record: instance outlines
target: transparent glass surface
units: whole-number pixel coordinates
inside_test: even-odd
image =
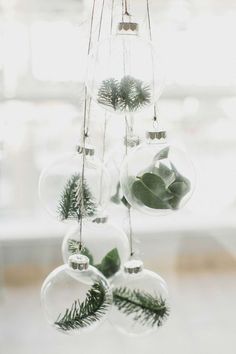
[[[166,282],[157,274],[148,270],[144,269],[136,274],[129,274],[121,270],[114,278],[112,282],[112,286],[113,290],[126,288],[130,292],[136,291],[141,294],[145,293],[156,298],[160,298],[165,301],[165,305],[169,308],[168,293]],[[125,314],[124,311],[116,306],[114,301],[110,317],[110,321],[115,328],[124,333],[128,335],[135,336],[146,335],[159,329],[164,323],[168,317],[167,315],[162,320],[160,324],[152,326],[149,321],[143,321],[137,318],[137,313],[133,312],[130,314]]]
[[[90,264],[92,264],[100,270],[105,276],[109,278],[113,276],[127,260],[129,255],[129,244],[127,236],[121,229],[109,222],[96,224],[96,223],[87,221],[83,225],[83,241],[85,249],[84,251],[90,259]],[[78,223],[72,226],[63,241],[62,248],[62,254],[65,264],[70,256],[78,251],[80,232],[80,228]]]
[[[118,34],[101,42],[90,55],[88,67],[87,84],[88,89],[92,98],[105,109],[120,114],[141,111],[153,103],[160,95],[163,84],[163,78],[159,67],[159,63],[156,57],[155,52],[151,43],[144,40],[135,35]],[[144,88],[148,95],[148,99],[140,103],[139,99],[142,94],[139,96],[136,89]],[[102,94],[106,93],[106,100]],[[132,77],[132,83],[128,80]],[[140,104],[136,103],[138,99]]]
[[[83,155],[77,153],[67,154],[52,163],[49,167],[45,168],[41,174],[39,182],[39,195],[43,204],[49,213],[60,220],[64,221],[78,218],[70,213],[67,218],[61,212],[60,204],[62,201],[66,189],[69,194],[69,188],[68,184],[74,179],[75,183],[75,187],[73,189],[73,197],[78,198],[78,205],[81,205],[81,203],[79,191],[83,165]],[[88,198],[88,203],[85,202],[85,218],[93,218],[104,209],[109,199],[110,193],[110,178],[108,172],[98,159],[92,156],[86,156],[84,170],[85,199]]]
[[[193,192],[195,184],[195,171],[191,161],[188,157],[185,152],[176,147],[169,144],[165,141],[156,140],[151,142],[147,141],[128,154],[123,163],[121,169],[120,180],[123,193],[130,205],[140,211],[152,215],[163,215],[182,208],[190,198]]]
[[[64,265],[57,268],[51,273],[49,275],[44,282],[41,291],[41,301],[43,310],[48,323],[58,330],[66,334],[80,333],[84,331],[88,331],[93,329],[99,325],[107,316],[109,312],[112,298],[109,284],[103,275],[95,268],[91,266],[86,270],[83,271],[71,269],[68,265]],[[62,325],[62,320],[67,310],[72,309],[76,301],[77,303],[77,308],[81,308],[81,304],[86,300],[89,291],[95,283],[99,283],[105,293],[104,302],[106,303],[106,307],[102,311],[101,316],[99,316],[99,320],[95,320],[87,325],[81,326],[76,325],[67,328]]]

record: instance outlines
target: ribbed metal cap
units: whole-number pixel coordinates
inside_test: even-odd
[[[121,33],[128,34],[138,34],[139,30],[139,24],[135,22],[131,22],[121,21],[123,22],[119,22],[118,27],[118,33],[123,34]]]
[[[140,273],[143,269],[143,262],[140,260],[131,260],[127,262],[126,262],[124,266],[124,269],[125,273],[131,274],[135,274]]]
[[[147,131],[146,134],[146,138],[151,140],[158,139],[156,140],[166,139],[167,135],[167,132],[163,130],[164,131]]]
[[[95,149],[91,146],[84,146],[86,147],[79,145],[76,148],[78,153],[81,154],[85,153],[86,156],[94,156],[95,152]]]
[[[68,262],[69,267],[70,267],[75,270],[81,270],[79,271],[87,270],[89,266],[89,258],[86,256],[80,254],[70,255]]]
[[[105,224],[108,220],[108,216],[100,216],[96,218],[93,220],[93,223],[101,224]]]

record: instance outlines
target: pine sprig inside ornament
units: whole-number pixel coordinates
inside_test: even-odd
[[[73,219],[80,220],[81,216],[86,217],[90,217],[94,216],[97,210],[97,206],[95,202],[91,192],[87,184],[85,179],[83,179],[83,183],[81,182],[81,178],[80,174],[73,174],[67,181],[61,196],[58,207],[58,213],[61,220]]]
[[[113,78],[110,78],[103,81],[98,91],[98,97],[97,99],[99,103],[105,106],[113,108],[115,111],[120,110],[121,112],[128,111],[133,112],[146,105],[150,103],[151,99],[151,91],[149,85],[145,85],[142,81],[135,78],[129,75],[126,75],[119,81]]]
[[[106,290],[101,282],[96,282],[87,293],[85,301],[81,303],[78,299],[72,304],[71,308],[66,309],[64,315],[60,314],[54,324],[57,327],[63,331],[68,331],[86,327],[91,325],[95,322],[100,320],[102,316],[106,313],[109,304],[106,300]]]
[[[91,265],[98,269],[106,278],[108,278],[112,276],[119,270],[121,265],[121,261],[119,253],[117,248],[115,248],[108,252],[102,260],[100,264],[94,264],[93,256],[90,251],[86,248],[85,247],[79,252],[84,255],[88,257]],[[79,250],[80,246],[80,242],[76,240],[72,239],[68,239],[68,251],[72,254],[76,254]]]
[[[115,306],[117,306],[118,310],[122,312],[128,316],[133,316],[133,321],[138,321],[142,325],[148,325],[152,327],[156,326],[160,327],[169,315],[169,309],[167,305],[165,300],[160,296],[153,296],[150,294],[143,291],[137,290],[132,290],[125,287],[122,287],[113,289],[113,302]]]

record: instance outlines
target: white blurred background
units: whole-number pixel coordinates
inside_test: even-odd
[[[107,323],[98,332],[79,338],[65,338],[52,332],[42,317],[39,301],[39,289],[44,276],[57,265],[61,263],[60,244],[65,232],[65,226],[51,219],[42,208],[37,193],[39,176],[42,169],[62,153],[71,151],[78,142],[82,115],[83,86],[86,70],[86,54],[91,0],[1,0],[0,7],[0,353],[7,354],[57,354],[80,350],[87,354],[94,353],[118,353],[122,349],[124,353],[173,353],[234,354],[236,350],[235,328],[236,224],[236,48],[235,44],[236,24],[236,2],[232,0],[150,0],[154,42],[156,49],[162,60],[162,66],[166,76],[166,85],[158,106],[162,125],[168,129],[170,137],[185,147],[195,164],[197,176],[197,186],[193,197],[185,209],[172,216],[150,219],[133,213],[133,225],[146,266],[160,272],[168,281],[173,301],[173,316],[169,323],[158,336],[135,340],[118,336]],[[107,156],[116,149],[123,136],[122,118],[114,116],[109,119],[109,136],[107,142]],[[94,107],[91,122],[91,139],[100,148],[104,115],[100,109]],[[143,137],[151,116],[146,112],[135,119],[135,131]],[[133,0],[133,13],[138,21],[145,23],[145,0]],[[117,211],[111,208],[111,218],[118,222]],[[110,1],[106,0],[105,22],[109,12]],[[104,29],[102,36],[107,37]]]

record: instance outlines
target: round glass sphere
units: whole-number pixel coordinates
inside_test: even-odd
[[[129,255],[129,243],[126,234],[120,229],[111,223],[106,221],[106,217],[97,218],[94,222],[88,221],[83,223],[83,239],[85,243],[85,246],[81,252],[89,258],[90,264],[97,268],[107,279],[113,276],[127,260]],[[70,228],[63,241],[62,248],[62,254],[64,262],[66,263],[71,255],[77,252],[80,244],[79,240],[80,236],[80,225],[77,223]]]
[[[86,153],[84,164],[84,173],[83,184],[81,179],[83,168],[83,153],[79,152],[65,155],[53,162],[49,167],[45,168],[41,174],[39,182],[39,195],[43,204],[50,214],[62,221],[75,220],[80,221],[81,215],[85,218],[93,218],[105,208],[110,196],[110,177],[105,167],[92,155]]]
[[[195,181],[195,172],[192,164],[185,152],[176,147],[169,144],[165,138],[165,132],[149,132],[147,140],[130,153],[125,159],[121,168],[120,180],[123,193],[130,205],[140,211],[152,215],[162,215],[182,208],[190,198],[194,189]]]
[[[144,269],[141,261],[137,260],[131,260],[125,264],[124,269],[116,274],[112,281],[113,299],[113,305],[110,317],[110,321],[115,328],[128,335],[135,335],[139,336],[148,334],[157,330],[162,326],[169,316],[168,290],[165,281],[157,274],[151,271]]]
[[[93,100],[107,110],[118,114],[133,113],[141,111],[152,104],[159,98],[163,84],[163,79],[159,67],[159,63],[156,57],[154,49],[151,43],[142,39],[136,34],[127,34],[122,31],[115,35],[99,43],[95,50],[91,52],[89,59],[86,83],[90,94]]]
[[[55,269],[46,279],[43,284],[41,291],[41,301],[43,310],[48,323],[58,330],[66,334],[80,333],[94,329],[106,319],[112,304],[112,296],[110,287],[104,276],[95,268],[89,265],[87,269],[79,270],[81,269],[73,269],[68,263]],[[87,261],[85,256],[85,263],[82,259],[82,269]],[[76,257],[82,257],[77,255]]]
[[[127,143],[125,138],[123,144],[120,144],[110,152],[105,162],[105,165],[111,177],[111,201],[115,204],[120,204],[122,200],[123,197],[121,188],[120,183],[120,168],[126,156],[129,152],[140,144],[140,138],[137,136],[131,136],[127,138]]]

